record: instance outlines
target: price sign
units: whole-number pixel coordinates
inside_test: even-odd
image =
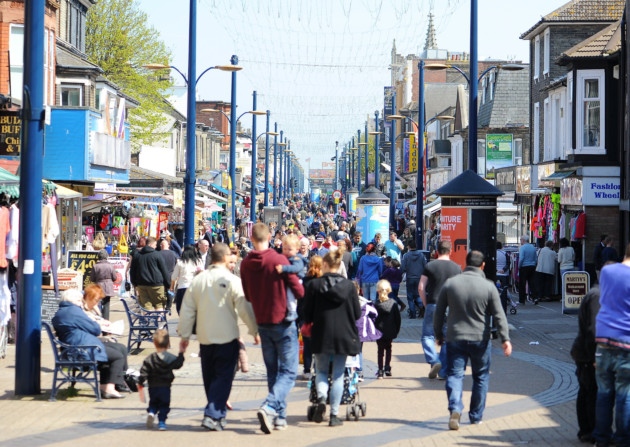
[[[67,265],[70,269],[84,273],[83,274],[83,287],[88,286],[91,282],[89,277],[94,265],[98,260],[98,251],[68,251],[67,256]]]

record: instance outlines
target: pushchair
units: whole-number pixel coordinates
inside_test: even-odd
[[[509,314],[513,315],[517,314],[517,308],[519,303],[514,301],[511,297],[509,293],[509,285],[505,284],[503,285],[501,281],[497,281],[496,285],[500,295],[500,298],[503,309],[507,316],[509,306]]]
[[[359,374],[352,368],[346,367],[344,373],[344,378],[343,382],[344,386],[341,402],[341,405],[346,405],[346,420],[350,421],[352,419],[358,421],[361,416],[365,417],[367,410],[367,404],[359,400]],[[311,404],[307,409],[307,420],[312,421],[317,407],[318,399],[316,387],[316,375],[313,375],[308,384],[309,389],[310,387],[309,400]],[[328,376],[329,387],[333,384],[330,372]],[[329,404],[329,396],[327,396],[327,404]]]

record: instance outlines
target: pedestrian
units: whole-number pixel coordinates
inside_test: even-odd
[[[361,257],[366,254],[366,243],[362,241],[362,235],[361,231],[355,231],[352,236],[352,264],[351,271],[348,272],[351,279],[355,279]]]
[[[303,374],[300,379],[306,381],[311,380],[311,374],[313,359],[313,354],[311,345],[312,323],[306,323],[304,319],[304,299],[298,301],[298,311],[300,332],[302,336],[303,346]],[[311,279],[322,277],[323,273],[323,259],[318,256],[313,256],[309,263],[308,270],[303,280],[303,286],[306,288]]]
[[[227,403],[231,389],[240,351],[238,317],[247,325],[249,334],[254,337],[254,345],[259,343],[258,331],[252,307],[245,297],[240,279],[228,270],[228,258],[231,254],[229,247],[223,243],[215,243],[210,253],[211,263],[210,267],[195,276],[187,290],[182,303],[178,332],[181,336],[180,351],[185,353],[194,329],[200,345],[199,352],[204,388],[207,401],[201,426],[211,431],[222,431],[226,426]]]
[[[603,266],[602,257],[602,252],[605,246],[606,246],[604,242],[608,236],[605,234],[600,235],[600,242],[595,246],[593,256],[593,262],[595,266],[597,280],[599,283],[600,271]]]
[[[579,429],[577,435],[581,442],[594,443],[593,431],[595,427],[595,419],[597,396],[597,386],[595,370],[596,352],[597,344],[595,338],[596,317],[600,307],[599,301],[600,291],[598,286],[593,286],[581,301],[578,316],[578,334],[573,343],[571,350],[571,355],[576,365],[576,374],[579,386],[576,401],[576,411]]]
[[[561,238],[559,243],[559,247],[557,258],[559,265],[560,272],[561,278],[567,272],[574,271],[575,256],[575,252],[573,248],[570,244],[568,238]]]
[[[196,248],[192,245],[185,246],[181,257],[176,264],[171,279],[171,285],[170,290],[175,293],[175,305],[177,313],[179,316],[184,295],[187,289],[196,275],[204,270],[204,265]]]
[[[325,234],[321,233],[318,233],[315,238],[315,242],[316,246],[310,251],[309,256],[310,257],[317,255],[323,258],[328,251],[329,251],[327,248],[323,247],[323,243],[325,242],[326,238]]]
[[[375,252],[378,257],[380,257],[384,256],[385,252],[385,247],[383,242],[382,241],[382,236],[380,232],[376,232],[372,241],[372,242],[375,246]]]
[[[545,246],[539,252],[537,261],[536,270],[539,280],[538,279],[539,286],[537,289],[537,298],[542,301],[551,301],[552,299],[555,274],[557,263],[557,254],[553,249],[553,241],[546,241]]]
[[[383,263],[383,259],[376,254],[376,246],[373,242],[366,245],[366,255],[361,258],[357,272],[356,278],[361,287],[363,296],[374,304],[376,298],[376,285],[382,274],[384,266]]]
[[[496,243],[496,272],[497,280],[501,282],[501,287],[507,287],[509,280],[509,273],[510,269],[509,260],[508,256],[505,250],[503,250],[503,246],[502,242],[498,241]]]
[[[427,265],[427,261],[423,252],[417,249],[416,242],[413,238],[409,245],[409,251],[403,255],[401,267],[401,271],[406,277],[405,281],[408,309],[408,314],[410,319],[415,319],[418,315],[422,316],[426,316],[426,306],[420,301],[419,286],[420,280]]]
[[[469,414],[470,424],[478,424],[482,421],[489,381],[492,345],[490,338],[491,329],[490,316],[495,321],[505,357],[510,356],[512,351],[506,317],[502,307],[496,285],[485,277],[483,270],[485,266],[484,257],[481,252],[473,250],[466,255],[466,268],[463,273],[447,280],[441,290],[437,302],[434,320],[434,332],[439,346],[446,340],[447,352],[446,388],[448,400],[448,408],[450,412],[449,429],[458,431],[460,424],[460,418],[463,408],[462,398],[464,373],[469,359],[471,363],[473,383]],[[448,325],[445,337],[442,332],[448,310]]]
[[[101,312],[104,319],[109,321],[110,305],[110,298],[115,295],[114,288],[114,284],[117,280],[117,275],[115,267],[108,260],[108,252],[104,249],[100,249],[97,255],[98,259],[90,273],[90,281],[100,286],[105,295],[101,301]]]
[[[337,251],[331,251],[323,259],[323,276],[311,280],[307,287],[304,306],[305,322],[313,322],[312,333],[312,349],[315,356],[317,403],[313,418],[316,423],[321,423],[325,414],[327,397],[330,403],[330,411],[329,426],[339,426],[344,422],[337,416],[343,393],[344,370],[347,356],[356,356],[359,352],[359,338],[356,322],[360,317],[361,311],[357,291],[353,282],[336,273],[341,263],[342,254]],[[329,386],[329,371],[331,371],[331,381]]]
[[[276,265],[276,270],[278,273],[293,274],[297,275],[300,281],[303,279],[306,273],[307,263],[305,259],[299,254],[299,239],[294,234],[290,234],[283,237],[282,244],[282,254],[286,257],[290,264],[291,265],[284,265],[280,264]],[[287,301],[287,314],[284,321],[295,321],[297,318],[297,300],[289,287],[286,291]]]
[[[627,245],[623,261],[618,264],[605,265],[600,272],[600,309],[596,318],[596,363],[597,397],[594,436],[598,446],[608,446],[614,442],[616,446],[630,446],[630,283],[630,244]],[[613,436],[613,410],[616,431]]]
[[[282,275],[276,272],[276,264],[289,265],[288,259],[269,248],[270,233],[268,227],[261,223],[253,224],[251,238],[254,248],[241,263],[241,278],[246,299],[252,303],[262,344],[262,351],[267,373],[268,394],[257,413],[261,429],[265,434],[270,434],[272,429],[283,430],[286,426],[286,397],[295,384],[298,366],[298,350],[297,329],[294,321],[285,321],[287,310],[286,290],[289,286],[298,300],[304,295],[304,289],[296,275]]]
[[[378,315],[375,322],[375,326],[382,334],[380,338],[376,341],[377,345],[377,363],[378,365],[377,378],[382,379],[384,375],[388,377],[392,375],[391,367],[392,347],[392,342],[398,335],[401,325],[401,321],[400,312],[395,302],[388,298],[392,290],[390,283],[386,280],[380,280],[376,285],[378,300],[375,305]]]
[[[148,237],[146,244],[140,251],[134,254],[130,271],[130,279],[136,291],[139,305],[148,310],[163,310],[166,306],[167,302],[166,293],[170,288],[170,283],[171,277],[168,271],[164,260],[156,250],[157,240],[153,237]]]
[[[613,246],[614,241],[612,237],[608,236],[604,241],[605,246],[602,251],[601,256],[602,265],[606,265],[606,263],[610,261],[614,262],[618,262],[619,258],[618,254],[616,250]]]
[[[209,252],[211,245],[208,239],[202,238],[197,243],[197,249],[200,257],[205,270],[210,265],[211,261],[211,256],[209,256]]]
[[[398,296],[400,287],[403,277],[403,273],[400,268],[400,263],[396,259],[386,258],[384,264],[385,268],[380,278],[382,280],[387,280],[391,288],[390,297],[399,305],[401,313],[407,307]]]
[[[170,243],[168,239],[164,238],[159,241],[159,248],[158,252],[163,258],[165,262],[169,276],[169,280],[173,279],[172,278],[175,267],[180,256],[174,251],[170,249]],[[170,313],[171,309],[174,299],[174,291],[172,291],[170,285],[166,292],[167,296],[167,301],[165,309]],[[181,255],[181,248],[180,253]]]
[[[402,242],[398,237],[396,232],[392,231],[391,230],[388,241],[384,242],[384,254],[386,257],[390,257],[400,262],[402,253],[404,246]]]
[[[422,274],[419,284],[419,294],[426,309],[423,320],[421,341],[426,361],[430,366],[429,379],[438,379],[442,380],[446,378],[446,368],[447,348],[445,344],[441,345],[439,355],[436,351],[436,340],[434,328],[434,317],[436,309],[437,299],[445,282],[449,279],[461,273],[461,267],[450,259],[452,245],[450,240],[443,240],[438,243],[437,250],[438,258],[427,264]],[[444,327],[439,333],[444,335]]]
[[[519,249],[519,304],[525,304],[528,288],[529,286],[529,294],[533,295],[535,294],[534,283],[534,278],[537,261],[537,255],[535,247],[529,243],[529,236],[523,234],[520,239],[521,245]]]
[[[147,428],[153,428],[155,416],[158,415],[158,429],[162,431],[166,430],[166,420],[170,411],[171,393],[171,387],[174,377],[173,370],[182,368],[184,361],[184,355],[182,351],[176,356],[167,351],[170,346],[170,342],[168,330],[164,329],[157,329],[153,336],[153,341],[156,351],[148,356],[144,361],[140,371],[139,384],[142,385],[147,381],[149,389],[149,402],[147,410],[147,417],[146,422]]]

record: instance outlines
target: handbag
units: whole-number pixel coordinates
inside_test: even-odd
[[[124,380],[128,387],[132,392],[138,392],[138,386],[140,375],[138,371],[130,368],[125,372],[123,376]]]
[[[127,240],[125,234],[121,232],[118,244],[118,250],[120,254],[127,254],[128,252],[128,245]]]
[[[105,248],[106,242],[105,238],[102,232],[99,232],[92,243],[93,248],[97,251],[101,250]]]

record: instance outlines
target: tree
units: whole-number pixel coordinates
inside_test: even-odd
[[[138,152],[140,144],[151,144],[164,136],[157,131],[167,123],[167,117],[162,113],[166,110],[165,93],[172,85],[170,78],[158,77],[141,66],[151,63],[170,65],[171,53],[160,39],[159,32],[149,25],[147,14],[140,10],[136,0],[99,0],[88,12],[86,29],[86,52],[90,61],[98,65],[103,71],[106,78],[121,88],[122,92],[139,102],[139,106],[129,110],[128,118],[131,128],[132,152]]]

